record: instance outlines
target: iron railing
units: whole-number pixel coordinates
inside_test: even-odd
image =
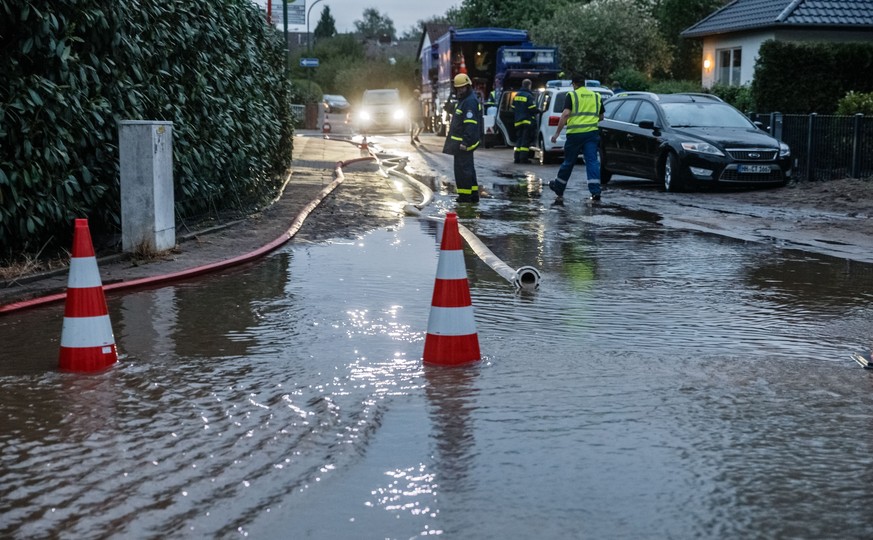
[[[852,116],[818,115],[814,113],[807,115],[795,115],[776,113],[760,115],[751,112],[750,117],[753,121],[760,122],[771,135],[789,145],[793,159],[795,180],[826,180],[846,178],[873,178],[873,117],[857,114]]]

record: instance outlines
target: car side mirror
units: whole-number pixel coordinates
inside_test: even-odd
[[[765,125],[760,121],[755,121],[754,124],[757,128],[763,131],[767,131],[767,129]]]
[[[650,129],[655,132],[658,128],[655,127],[655,123],[653,121],[649,120],[644,120],[638,124],[636,125],[640,126],[640,129]]]

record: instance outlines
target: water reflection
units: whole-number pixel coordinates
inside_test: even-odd
[[[469,473],[475,454],[475,440],[472,416],[477,407],[476,401],[477,391],[475,384],[480,369],[478,365],[451,367],[425,365],[424,376],[426,381],[425,392],[428,404],[428,412],[432,423],[430,436],[436,449],[436,459],[434,463],[439,491],[445,494],[457,493],[469,488]]]

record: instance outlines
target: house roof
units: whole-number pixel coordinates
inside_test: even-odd
[[[425,37],[429,38],[430,43],[434,43],[437,39],[449,31],[451,24],[435,23],[426,24],[421,36],[416,54],[416,57],[420,57],[425,38]]]
[[[802,27],[855,29],[862,28],[873,29],[873,0],[734,0],[682,32],[680,36],[688,38],[768,28]]]

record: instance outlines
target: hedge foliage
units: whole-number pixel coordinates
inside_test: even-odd
[[[184,217],[262,197],[273,190],[291,159],[293,131],[282,35],[266,24],[257,6],[247,0],[213,0],[205,3],[180,0],[0,0],[0,175],[0,257],[10,257],[21,251],[35,251],[50,240],[68,246],[74,217],[89,217],[93,232],[114,233],[120,228],[118,120],[163,120],[173,122],[176,211]]]
[[[836,115],[846,115],[863,114],[866,116],[873,116],[873,92],[863,93],[849,91],[838,103]]]
[[[809,42],[783,42],[771,40],[763,43],[759,51],[752,88],[753,95],[760,112],[778,112],[796,114],[805,114],[815,112],[821,114],[833,114],[836,110],[838,101],[850,91],[863,92],[873,92],[873,43],[865,42],[837,43]]]

